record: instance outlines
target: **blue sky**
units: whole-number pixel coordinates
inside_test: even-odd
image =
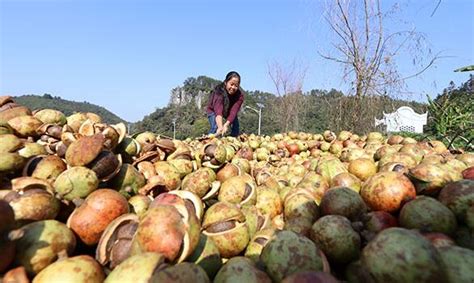
[[[76,101],[86,101],[103,106],[125,119],[133,122],[167,104],[171,89],[182,84],[186,78],[204,75],[222,80],[229,70],[238,70],[242,76],[242,87],[246,89],[276,92],[268,73],[268,64],[275,61],[285,65],[294,60],[308,67],[303,90],[336,88],[345,91],[349,88],[341,79],[342,71],[339,65],[321,59],[317,51],[329,47],[330,37],[322,19],[323,1],[295,0],[193,1],[93,0],[0,0],[0,95],[49,94]],[[474,0],[443,0],[433,17],[430,16],[438,0],[407,1],[401,17],[426,35],[434,52],[442,51],[443,59],[422,76],[408,82],[408,89],[414,93],[413,99],[423,100],[425,94],[436,95],[452,80],[458,84],[468,79],[468,73],[453,73],[455,68],[474,63]],[[383,5],[392,5],[394,1],[383,0]],[[410,65],[401,58],[400,67]]]

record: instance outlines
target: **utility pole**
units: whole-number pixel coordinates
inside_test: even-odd
[[[173,139],[175,139],[176,129],[176,122],[177,118],[173,118],[172,120],[173,126]]]
[[[258,115],[258,135],[262,134],[261,133],[261,124],[262,108],[264,108],[264,105],[260,103],[255,104],[257,105],[259,109],[254,108],[247,105],[247,106],[244,107],[247,108],[257,113]]]

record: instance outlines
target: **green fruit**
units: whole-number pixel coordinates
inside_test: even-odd
[[[54,187],[55,191],[60,198],[71,201],[78,198],[83,198],[87,197],[90,193],[98,188],[99,181],[95,172],[85,167],[80,166],[76,166],[69,169],[61,173],[56,179],[54,183]]]
[[[312,241],[305,237],[290,231],[278,231],[262,250],[261,259],[266,268],[267,272],[274,281],[279,282],[284,278],[294,273],[302,271],[323,271],[323,260],[319,253],[319,249],[317,247]]]
[[[243,175],[235,176],[229,178],[223,182],[221,186],[219,191],[218,200],[222,202],[224,201],[236,204],[245,205],[255,205],[257,197],[256,186],[254,179],[248,174]]]
[[[460,226],[456,231],[454,237],[456,244],[462,247],[467,248],[474,250],[474,230],[470,229],[469,228],[464,226]]]
[[[202,198],[208,193],[211,188],[212,182],[216,181],[216,174],[211,168],[203,167],[189,174],[185,177],[182,182],[182,189],[190,191],[196,194]]]
[[[349,220],[343,216],[335,215],[327,215],[317,220],[312,227],[310,237],[323,252],[327,256],[329,261],[343,264],[348,263],[358,258],[360,253],[361,241],[359,234],[354,231]]]
[[[12,134],[0,134],[0,153],[14,152],[21,148],[23,143],[21,139],[16,136]]]
[[[299,218],[290,218],[285,220],[283,229],[286,230],[291,231],[303,236],[309,237],[310,232],[313,224],[313,220],[310,218],[301,217]]]
[[[254,237],[255,233],[256,233],[262,229],[264,229],[269,219],[268,215],[265,216],[261,214],[258,210],[256,206],[244,206],[240,209],[245,216],[245,217],[250,239]]]
[[[82,255],[57,261],[51,264],[44,269],[33,279],[32,283],[69,282],[73,283],[77,282],[100,283],[104,281],[105,275],[100,265],[91,257],[87,255]]]
[[[137,194],[139,189],[143,187],[146,183],[145,177],[135,167],[130,164],[124,163],[121,168],[118,174],[111,179],[109,182],[113,188],[117,190],[123,195],[127,198],[129,198],[134,195]]]
[[[151,280],[155,271],[155,270],[166,267],[165,263],[164,265],[165,258],[162,254],[152,252],[148,252],[132,256],[127,259],[118,265],[107,277],[103,283],[114,283],[129,282],[138,283],[153,282]]]
[[[441,232],[449,235],[453,234],[457,227],[457,222],[454,213],[441,203],[433,198],[425,196],[418,196],[416,199],[409,202],[402,207],[399,217],[400,226],[409,229],[418,229],[424,232]]]
[[[219,250],[220,254],[223,258],[230,258],[239,254],[246,248],[249,241],[249,230],[247,226],[245,216],[237,205],[227,202],[218,202],[208,208],[204,216],[202,224],[203,232],[214,241]]]
[[[457,218],[460,223],[465,223],[466,212],[469,207],[474,204],[474,180],[463,179],[459,181],[453,182],[446,185],[441,191],[438,197],[438,200],[452,211],[453,211]]]
[[[444,264],[444,270],[447,276],[448,282],[456,283],[459,282],[474,282],[474,251],[472,250],[456,246],[447,246],[439,249],[442,261]]]
[[[8,152],[3,152],[5,153],[0,153],[0,174],[3,173],[7,173],[16,171],[22,169],[25,163],[26,163],[26,159],[18,154],[17,152],[10,153]]]
[[[316,172],[326,178],[326,180],[331,180],[337,175],[344,172],[348,172],[346,168],[342,162],[339,159],[335,158],[330,158],[332,159],[327,159],[320,162],[316,168]]]
[[[275,229],[264,229],[259,231],[258,231],[249,243],[246,250],[245,255],[246,257],[250,258],[253,262],[258,263],[260,260],[260,256],[262,251],[264,247],[275,233]]]
[[[373,281],[370,276],[366,269],[362,266],[360,259],[359,260],[351,262],[352,263],[348,264],[344,272],[345,278],[348,282],[353,283],[372,283]]]
[[[205,271],[198,265],[191,263],[183,262],[178,264],[168,267],[157,272],[153,276],[152,282],[167,282],[186,283],[190,282],[203,283],[209,283],[210,281]]]
[[[367,208],[363,200],[359,194],[351,189],[346,187],[341,187],[332,189],[325,193],[320,204],[320,210],[322,215],[340,215],[348,218],[353,221],[357,220],[361,215],[367,211]]]
[[[67,120],[65,115],[61,112],[57,110],[51,109],[43,109],[39,111],[37,111],[34,115],[34,117],[38,118],[44,124],[56,124],[61,126],[67,123]]]
[[[146,212],[152,200],[147,196],[140,195],[136,195],[132,197],[128,200],[128,202],[133,212],[140,217],[144,215]]]
[[[286,278],[281,282],[284,283],[308,283],[312,282],[329,283],[338,283],[339,281],[329,273],[320,271],[316,272],[312,271],[307,271],[309,272],[304,272],[296,273]]]
[[[441,258],[437,250],[431,244],[431,243],[418,233],[413,231],[401,228],[390,228],[382,231],[363,249],[361,259],[362,265],[376,282],[444,282],[443,266]]]
[[[33,275],[44,269],[58,258],[58,254],[66,252],[66,254],[71,254],[74,250],[76,243],[75,237],[72,231],[64,224],[55,220],[45,220],[41,221],[37,221],[22,227],[23,235],[17,242],[17,252],[15,260],[17,264],[24,266],[27,272],[31,275]]]
[[[256,206],[261,213],[265,215],[269,215],[271,219],[278,215],[282,213],[283,205],[279,195],[278,191],[275,190],[266,186],[259,186],[257,189],[257,197]]]
[[[256,268],[254,264],[250,259],[243,257],[238,256],[232,258],[220,269],[215,278],[214,283],[238,283],[242,282],[251,283],[270,283],[271,280],[266,273]]]
[[[466,223],[467,227],[474,231],[474,204],[470,206],[470,207],[466,212]]]
[[[201,233],[198,245],[194,250],[192,254],[188,257],[187,261],[193,262],[203,268],[206,272],[209,278],[213,278],[221,267],[222,265],[222,261],[217,247],[213,240],[209,237],[202,233]]]
[[[22,116],[18,116],[7,121],[9,125],[14,131],[17,136],[26,138],[29,137],[34,137],[38,136],[36,131],[43,123],[38,119],[32,116],[28,115],[24,115]]]

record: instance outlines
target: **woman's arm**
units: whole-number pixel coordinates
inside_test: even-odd
[[[224,105],[223,96],[218,94],[217,94],[213,96],[213,98],[214,100],[212,104],[213,104],[213,110],[216,116],[215,120],[216,122],[217,127],[217,131],[216,134],[220,134],[222,132],[223,128],[223,111]]]
[[[216,118],[217,132],[215,133],[220,134],[222,132],[223,128],[223,119],[222,115],[216,115]]]
[[[229,115],[228,115],[226,123],[228,127],[234,121],[237,116],[238,113],[244,100],[244,95],[242,91],[241,90],[238,100],[234,103],[229,111]]]

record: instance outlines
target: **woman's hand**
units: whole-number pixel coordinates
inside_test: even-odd
[[[226,134],[229,128],[230,123],[226,122],[226,124],[225,122],[222,129],[222,133],[224,136],[225,132]]]
[[[223,128],[224,128],[223,124],[222,117],[221,115],[217,115],[216,118],[216,120],[217,130],[215,134],[218,135],[224,134],[223,133]]]

